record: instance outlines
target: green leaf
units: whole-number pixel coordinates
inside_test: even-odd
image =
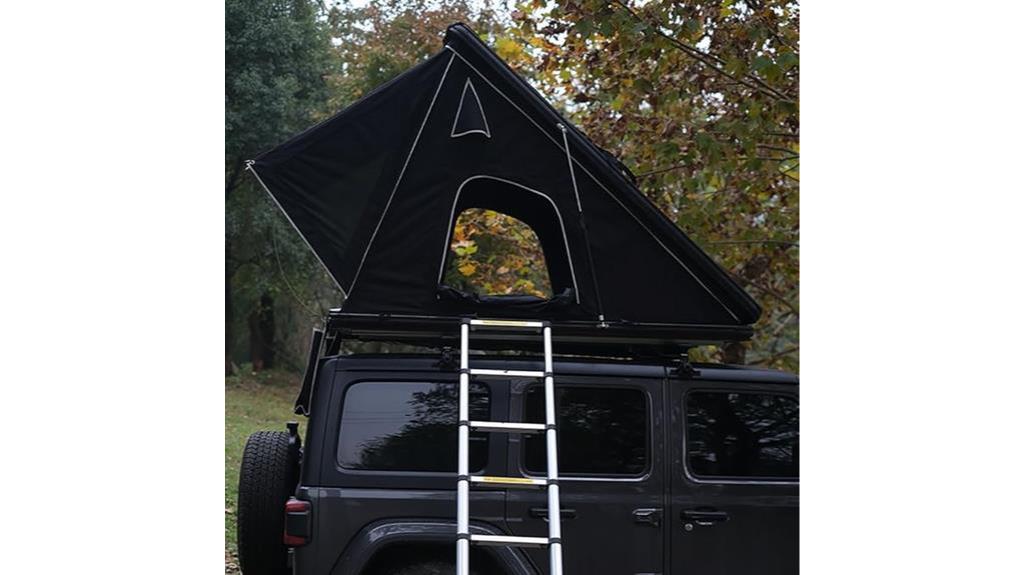
[[[791,52],[785,52],[779,55],[777,63],[784,70],[788,70],[798,65],[800,59],[796,55]]]
[[[741,75],[746,73],[746,62],[739,58],[733,57],[728,59],[725,68],[726,72],[735,75]]]
[[[713,143],[713,139],[705,133],[701,132],[703,133],[698,133],[695,137],[695,141],[699,150],[706,152],[710,148]]]
[[[578,21],[573,28],[574,31],[580,35],[583,39],[587,39],[592,35],[594,30],[592,21],[587,19],[583,19]]]

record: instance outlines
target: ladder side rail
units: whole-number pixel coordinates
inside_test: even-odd
[[[456,575],[469,575],[469,472],[469,333],[470,324],[464,321],[461,325],[461,345],[458,402],[459,421],[458,426],[458,452],[457,507],[457,524]]]
[[[562,575],[561,525],[560,498],[558,480],[558,467],[556,426],[557,422],[556,402],[554,386],[551,333],[550,324],[545,324],[543,329],[544,351],[546,424],[548,495],[549,548],[550,560],[550,575]]]

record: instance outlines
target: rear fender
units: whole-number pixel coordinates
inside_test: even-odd
[[[455,556],[455,522],[449,521],[406,519],[389,519],[370,524],[362,529],[351,541],[332,569],[332,575],[339,575],[360,573],[377,553],[391,545],[417,543],[439,543],[451,546],[451,556]],[[506,575],[539,575],[521,550],[507,547],[488,547],[483,549],[503,568]],[[485,524],[470,524],[470,533],[494,535],[504,535],[500,530]]]

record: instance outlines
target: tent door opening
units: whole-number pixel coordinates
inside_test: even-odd
[[[504,295],[527,295],[550,300],[553,295],[546,259],[535,231],[523,222],[509,215],[497,211],[470,208],[463,211],[457,216],[446,258],[443,284],[461,291],[493,296]]]
[[[448,229],[441,251],[441,260],[438,273],[438,299],[451,303],[458,311],[465,313],[484,312],[499,313],[504,309],[514,314],[516,310],[542,311],[538,306],[563,308],[579,306],[580,300],[576,268],[572,259],[568,236],[563,217],[554,201],[542,191],[496,176],[478,175],[466,179],[459,187],[450,210]],[[469,210],[481,210],[506,216],[525,224],[536,236],[539,247],[534,256],[540,255],[542,261],[531,262],[532,266],[545,266],[550,284],[550,298],[539,297],[537,293],[483,294],[465,291],[446,282],[446,271],[453,263],[452,244],[460,216]]]

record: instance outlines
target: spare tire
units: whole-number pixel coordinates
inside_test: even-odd
[[[237,531],[239,564],[244,575],[281,575],[287,573],[288,550],[283,541],[285,513],[285,503],[294,492],[298,474],[298,464],[290,448],[290,435],[286,432],[262,431],[254,433],[248,438],[243,454],[239,478],[237,507],[238,513]]]

